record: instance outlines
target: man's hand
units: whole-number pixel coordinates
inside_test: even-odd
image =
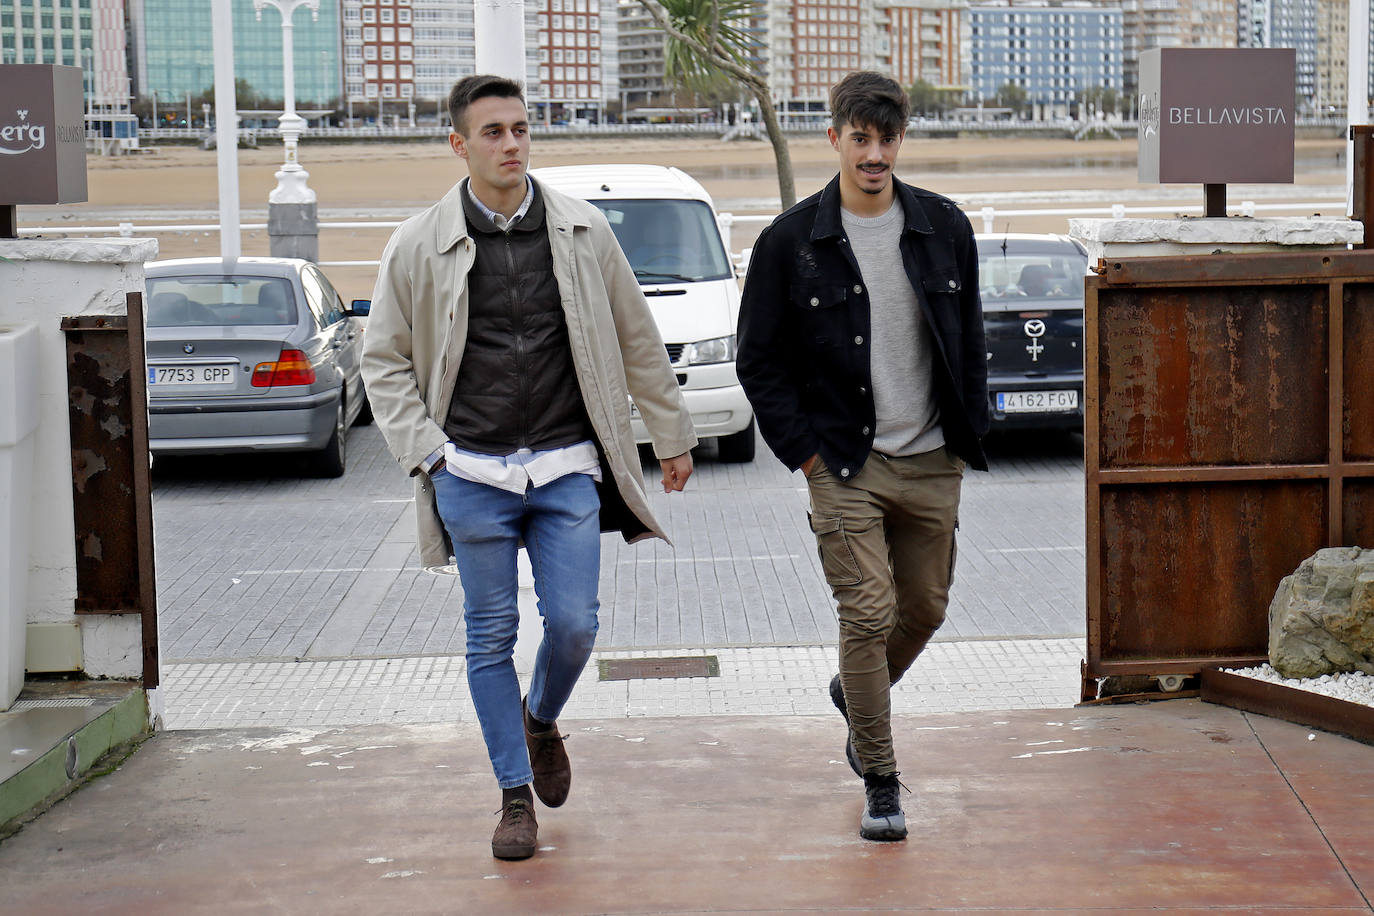
[[[673,458],[659,460],[663,471],[662,484],[665,493],[683,490],[688,479],[693,473],[693,462],[689,451]]]
[[[809,458],[800,465],[800,470],[803,472],[804,476],[809,476],[814,463],[819,460],[819,454],[817,453]]]

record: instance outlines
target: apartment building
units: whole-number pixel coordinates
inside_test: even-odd
[[[100,110],[126,108],[130,97],[130,70],[125,31],[124,0],[0,0],[0,62],[17,64],[36,63],[81,67],[84,89],[89,108]]]
[[[921,80],[938,88],[954,91],[968,89],[970,72],[967,50],[969,46],[967,0],[874,0],[874,65],[907,87]]]
[[[1065,117],[1076,112],[1076,104],[1084,91],[1097,88],[1122,91],[1123,37],[1123,11],[1078,0],[1021,3],[998,1],[970,5],[970,84],[978,100],[991,100],[1008,82],[1022,88],[1037,117]]]
[[[546,119],[586,119],[597,122],[603,118],[606,105],[617,100],[619,67],[617,58],[618,12],[615,0],[532,0],[536,21],[537,77],[539,92],[531,97],[534,109]]]
[[[1157,47],[1237,47],[1239,27],[1237,0],[1102,0],[1103,4],[1119,6],[1123,15],[1123,80],[1126,92],[1134,96],[1139,86],[1139,57],[1142,52]]]

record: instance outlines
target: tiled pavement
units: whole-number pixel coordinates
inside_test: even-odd
[[[381,723],[404,724],[477,721],[468,696],[464,658],[457,656],[284,661],[247,661],[172,665],[165,668],[160,698],[164,726],[171,729],[340,726]],[[836,668],[834,646],[799,646],[677,651],[672,656],[712,655],[719,661],[719,676],[599,681],[597,661],[619,658],[661,657],[645,650],[598,651],[563,714],[562,720],[737,715],[834,715],[826,687]],[[893,692],[894,713],[943,713],[1003,709],[1067,708],[1076,702],[1082,641],[1078,639],[935,641]]]
[[[222,660],[441,655],[462,655],[461,588],[455,577],[423,571],[415,560],[409,481],[387,455],[376,429],[351,430],[349,474],[338,481],[310,480],[281,456],[176,463],[155,468],[154,503],[162,658],[170,663]],[[758,460],[746,465],[720,464],[706,445],[687,493],[651,497],[676,543],[627,546],[612,534],[603,538],[600,650],[823,645],[836,641],[834,613],[805,518],[805,488],[760,446]],[[957,576],[943,639],[1078,636],[1084,629],[1083,480],[1079,438],[1024,436],[995,442],[992,473],[969,473],[965,479]]]

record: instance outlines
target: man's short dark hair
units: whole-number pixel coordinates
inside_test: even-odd
[[[464,121],[467,108],[473,102],[484,97],[515,98],[524,103],[523,89],[519,83],[508,78],[486,74],[479,74],[460,79],[453,87],[449,94],[448,107],[453,130],[460,135],[467,136],[467,126]]]
[[[830,90],[830,101],[833,127],[838,131],[844,124],[875,129],[885,134],[896,134],[905,130],[910,114],[910,101],[907,94],[897,82],[889,77],[873,71],[859,71],[848,74]]]

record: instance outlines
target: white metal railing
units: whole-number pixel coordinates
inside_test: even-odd
[[[971,120],[918,118],[909,127],[913,133],[959,130],[987,132],[1040,131],[1074,132],[1084,128],[1110,128],[1123,135],[1134,134],[1138,127],[1134,120],[1106,121],[1081,121],[1065,118],[1036,121],[1020,120]],[[534,122],[531,126],[537,133],[560,136],[634,134],[724,133],[732,128],[721,122],[685,123],[632,123],[572,125],[557,125]],[[303,130],[302,137],[316,139],[397,139],[447,136],[448,125],[425,125],[329,127],[311,127]],[[813,132],[830,118],[826,112],[779,112],[780,125],[788,132]],[[203,128],[139,128],[139,140],[200,140],[214,133]],[[280,138],[278,127],[274,125],[239,128],[239,136],[248,141]],[[1344,129],[1347,123],[1344,118],[1297,118],[1296,127]],[[756,121],[747,123],[762,134],[764,124]]]
[[[1127,206],[1116,204],[1106,207],[1041,208],[1000,209],[988,205],[969,212],[970,217],[981,219],[983,235],[994,233],[996,220],[1017,217],[1042,217],[1061,216],[1079,218],[1104,216],[1117,219],[1155,214],[1201,214],[1202,205]],[[132,222],[121,222],[115,225],[20,227],[21,234],[66,235],[116,235],[128,238],[137,234],[201,232],[219,232],[219,223],[171,224],[136,224]],[[1261,211],[1315,212],[1338,211],[1344,216],[1346,201],[1326,201],[1262,203],[1246,200],[1239,205],[1239,213],[1251,218]],[[776,215],[740,215],[725,212],[718,214],[718,221],[727,250],[735,254],[732,229],[736,226],[763,226],[771,222]],[[378,229],[395,229],[402,220],[319,220],[319,230]],[[358,261],[320,261],[321,266],[344,266],[355,267],[378,266],[379,260]],[[267,223],[240,223],[240,230],[261,230],[267,228]]]

